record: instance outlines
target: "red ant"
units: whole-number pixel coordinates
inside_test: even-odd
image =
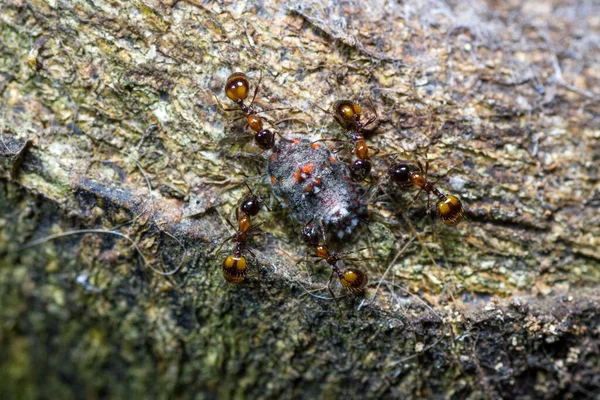
[[[358,159],[353,162],[350,166],[350,175],[352,179],[358,182],[365,180],[370,174],[372,167],[372,163],[369,156],[369,147],[366,142],[363,131],[366,127],[375,122],[379,118],[376,111],[371,102],[371,109],[376,114],[364,123],[362,121],[361,107],[355,102],[348,100],[341,100],[335,102],[333,106],[333,117],[343,128],[347,130],[354,147],[352,153],[356,155]],[[379,149],[375,148],[371,148],[373,155],[379,154]],[[320,109],[327,113],[326,110]]]
[[[261,224],[252,225],[251,217],[256,216],[260,210],[262,203],[261,199],[256,195],[251,192],[243,198],[236,210],[236,218],[238,221],[238,228],[235,233],[223,242],[224,243],[234,238],[236,243],[233,254],[227,256],[222,265],[222,269],[225,280],[230,283],[237,283],[241,282],[245,279],[247,267],[247,263],[246,258],[242,256],[243,249],[247,250],[254,259],[256,259],[255,255],[246,246],[247,235],[258,228]],[[227,222],[234,230],[236,229],[227,218]]]
[[[331,288],[331,283],[334,275],[337,275],[341,285],[353,293],[362,293],[368,282],[367,274],[357,269],[352,268],[348,268],[342,271],[338,266],[338,262],[342,260],[341,253],[331,253],[326,242],[325,230],[321,221],[320,232],[311,219],[304,227],[302,231],[303,239],[308,246],[314,247],[315,251],[315,256],[322,260],[325,260],[332,270],[332,272],[327,287],[334,300],[336,299]]]
[[[246,100],[249,94],[250,85],[247,76],[241,72],[235,72],[229,76],[225,85],[225,92],[228,98],[238,105],[247,120],[247,125],[254,133],[254,139],[257,146],[263,150],[269,150],[273,148],[275,143],[275,134],[269,130],[263,128],[263,120],[257,114],[270,110],[264,110],[257,112],[254,108],[254,104],[262,78],[262,70],[258,84],[255,89],[250,105],[244,104],[244,100]],[[221,107],[225,111],[236,111],[236,108],[224,108],[221,104],[218,98],[215,97]]]
[[[427,175],[429,163],[428,160],[424,170],[421,163],[417,160],[418,169],[411,168],[411,164],[400,162],[396,162],[390,166],[388,171],[391,181],[403,188],[411,187],[411,185],[418,186],[420,189],[415,198],[416,199],[423,190],[427,193],[427,210],[430,211],[430,192],[439,198],[436,204],[436,212],[446,226],[455,226],[462,220],[464,213],[462,204],[458,197],[448,194],[441,193],[435,186],[440,179],[447,175],[447,173],[433,182],[427,179]]]

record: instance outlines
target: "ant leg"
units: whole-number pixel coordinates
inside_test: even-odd
[[[430,197],[430,193],[428,192],[427,191],[427,195],[426,212],[428,217],[432,228],[432,239],[435,240],[435,236],[433,234],[434,225],[433,214],[431,211]]]
[[[280,138],[280,139],[289,143],[291,143],[294,141],[290,139],[288,139],[283,136],[277,131],[275,131],[275,135],[276,133]]]
[[[269,150],[261,150],[260,152],[256,154],[256,157],[259,157],[260,156],[267,151]]]
[[[327,286],[327,288],[335,303],[338,305],[337,299],[333,292],[332,288],[331,287],[332,282],[335,272],[335,270],[332,270]]]
[[[430,215],[431,215],[430,198],[430,194],[431,193],[427,192],[427,214]]]
[[[352,141],[350,140],[339,139],[333,138],[326,138],[322,139],[316,140],[311,143],[312,144],[320,142],[328,142],[345,143],[352,144]],[[338,150],[339,152],[339,149]]]
[[[434,111],[431,105],[429,104],[427,104],[427,106],[429,114],[429,131],[430,137],[434,129]],[[430,144],[431,146],[432,142],[430,139]]]
[[[375,156],[380,153],[381,149],[377,148],[378,147],[369,146],[369,150],[372,150],[373,151],[373,155],[372,153],[371,156]]]
[[[428,256],[431,261],[436,268],[440,268],[439,267],[433,256],[424,242],[421,236],[417,231],[414,226],[412,222],[404,212],[399,208],[399,213],[408,225],[410,230],[421,246],[423,250]],[[391,203],[397,204],[393,197],[382,187],[384,194],[393,202]]]
[[[226,243],[232,239],[233,239],[235,235],[231,235],[231,236],[224,240],[219,246],[216,250],[215,253],[217,255],[219,254],[221,249],[225,244]]]
[[[347,140],[332,138],[322,138],[324,139],[319,139],[312,142],[311,141],[311,145],[313,143],[329,141],[334,142],[342,142],[347,143],[351,142],[351,140]]]
[[[249,233],[253,231],[255,231],[259,228],[265,223],[263,222],[261,222],[257,224],[251,226],[247,232]],[[264,232],[261,231],[259,234]]]
[[[276,126],[280,124],[281,123],[289,121],[303,121],[301,120],[293,117],[287,118],[282,119],[274,122],[269,119],[263,116],[263,120],[273,127],[276,134],[283,140],[287,142],[293,142],[293,140],[288,139],[283,136],[276,130]],[[270,109],[273,110],[279,110],[277,109]]]
[[[363,126],[362,128],[364,129],[365,128],[369,125],[376,121],[379,118],[376,116],[374,116],[368,120]]]
[[[264,205],[268,212],[272,212],[271,208],[266,204],[267,203],[262,202],[262,198],[259,197],[260,200],[263,205],[264,203]]]
[[[371,98],[370,94],[366,97],[368,97],[369,104],[376,117],[378,117],[378,114],[377,109],[374,105],[372,97]]]
[[[325,228],[322,219],[319,219],[319,224],[321,229],[323,241],[323,243],[325,243],[327,242],[326,237]]]
[[[229,219],[230,218],[225,217],[225,220],[230,227],[235,231],[237,231],[237,229],[232,223]],[[238,212],[236,207],[236,219],[239,220],[238,215],[237,216]]]
[[[409,203],[407,207],[411,207],[409,206],[411,205],[416,201],[420,194],[423,190],[424,189],[420,188],[418,193],[417,194],[410,203]]]
[[[284,118],[273,122],[266,118],[264,118],[266,122],[268,122],[271,126],[275,127],[280,124],[285,122],[292,121],[298,121],[305,122],[307,121],[294,117],[287,117],[289,118]]]
[[[255,268],[258,280],[259,287],[260,285],[261,280],[260,273],[261,265],[256,256],[247,246],[245,249],[250,255],[254,261],[254,264],[255,262],[257,268]]]
[[[302,229],[304,229],[311,224],[314,219],[314,217],[313,217],[304,225],[306,226]]]
[[[373,103],[371,96],[368,96],[369,101],[371,109],[374,113],[375,115],[368,120],[363,126],[363,128],[365,128],[369,125],[376,121],[379,117],[378,116],[377,110]]]
[[[421,161],[416,155],[416,153],[414,154],[415,158],[415,163],[416,163],[418,168],[420,172],[425,173],[425,169]],[[426,173],[425,176],[426,178]]]
[[[231,125],[237,121],[241,119],[246,118],[246,115],[241,115],[241,116],[234,118],[236,119],[231,120],[229,124]]]
[[[271,111],[286,110],[292,109],[292,107],[271,107],[273,108],[264,109],[260,111],[254,113],[254,115],[256,115]],[[265,117],[263,117],[264,120],[268,119]]]
[[[248,252],[256,263],[260,263],[259,262],[256,256],[250,249],[246,247],[246,249],[244,250],[248,251]]]
[[[362,247],[362,248],[351,250],[345,252],[337,253],[339,255],[343,255],[356,254],[362,251],[372,249],[369,247]],[[360,261],[360,259],[356,258],[344,258],[345,261],[351,260],[356,261]]]
[[[252,196],[254,193],[250,186],[248,184],[246,180],[243,181],[243,182],[246,187],[249,191]]]
[[[261,68],[260,73],[260,75],[259,80],[255,88],[254,94],[252,100],[250,104],[250,107],[253,106],[256,97],[263,77],[263,73]]]
[[[237,121],[242,119],[247,118],[246,115],[241,115],[241,116],[234,118],[236,119],[230,120],[227,124],[227,126],[230,127],[234,125]],[[242,131],[245,132],[246,132],[249,127],[249,125],[250,124],[246,123]]]
[[[449,175],[449,173],[453,171],[456,168],[452,167],[445,173],[445,174],[441,176],[434,182],[433,183],[434,186],[442,179]]]
[[[303,264],[306,274],[307,280],[309,284],[312,284],[312,281],[309,267],[308,267],[310,262],[309,257],[309,249],[305,247],[305,254],[303,257],[299,258],[295,264],[296,267]]]
[[[223,111],[237,111],[240,109],[238,108],[225,108],[222,104],[217,96],[213,92],[213,95],[219,106],[222,110]]]
[[[308,267],[309,263],[309,255],[310,253],[308,248],[305,249],[304,265],[307,266],[306,270],[308,282],[310,283],[311,282],[311,278],[310,271]]]
[[[369,194],[373,187],[378,184],[378,183],[377,179],[370,174],[368,177],[369,179],[370,177],[370,182],[369,186],[365,192],[361,197],[362,198],[366,198]],[[368,202],[369,204],[369,201]]]
[[[321,107],[317,104],[311,101],[309,101],[313,106],[319,109],[324,113],[329,115],[333,115],[330,112],[325,109]]]
[[[433,218],[433,213],[429,213],[429,217],[432,231],[432,241],[436,242],[436,233],[435,226]],[[442,247],[443,249],[443,245],[442,243]]]

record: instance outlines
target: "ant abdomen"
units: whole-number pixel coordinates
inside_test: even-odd
[[[228,98],[237,103],[241,102],[247,98],[249,93],[249,81],[246,75],[240,72],[232,73],[227,80],[225,87],[225,91]]]
[[[361,107],[356,103],[352,101],[348,100],[341,100],[335,102],[333,106],[334,117],[339,124],[345,129],[349,130],[355,127],[357,121],[361,115]]]
[[[224,278],[227,282],[232,283],[240,283],[245,279],[247,267],[247,262],[244,256],[238,255],[229,255],[223,263],[222,268]]]
[[[352,292],[357,293],[363,291],[366,286],[368,282],[368,278],[367,274],[357,269],[351,268],[344,270],[339,278],[342,286]]]
[[[444,224],[448,226],[454,226],[458,224],[462,219],[464,215],[463,207],[461,202],[456,196],[450,195],[444,195],[445,198],[438,201],[436,205],[436,210],[438,215]]]

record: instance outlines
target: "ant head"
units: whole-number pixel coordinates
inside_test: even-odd
[[[226,94],[228,98],[237,103],[241,102],[247,98],[249,93],[249,82],[247,76],[243,73],[237,72],[232,74],[231,74],[227,80],[225,87]]]
[[[303,239],[308,246],[314,247],[319,245],[321,234],[318,227],[311,220],[303,227],[302,232]]]
[[[256,144],[260,149],[264,150],[268,150],[272,149],[275,145],[275,134],[267,129],[262,129],[254,135]]]
[[[350,129],[356,126],[356,124],[360,118],[361,113],[361,109],[359,105],[349,100],[341,100],[336,102],[335,102],[333,106],[334,116],[336,120],[340,125],[346,129]]]
[[[409,164],[397,162],[390,166],[389,171],[389,175],[391,180],[396,184],[402,186],[406,185],[410,185],[410,179],[409,181],[411,169]]]
[[[259,213],[262,203],[261,199],[256,195],[252,193],[245,196],[242,200],[240,204],[240,209],[242,213],[251,216],[255,216]]]
[[[371,161],[368,159],[363,160],[359,159],[354,161],[350,168],[350,175],[353,180],[357,182],[361,182],[366,179],[369,175],[371,171],[372,165]]]
[[[350,268],[343,271],[339,278],[342,286],[347,289],[353,292],[359,292],[363,290],[368,283],[368,279],[367,275],[363,272],[357,269]]]

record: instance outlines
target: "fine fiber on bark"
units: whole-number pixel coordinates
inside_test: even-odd
[[[0,6],[0,399],[152,398],[297,398],[578,399],[600,397],[600,186],[600,6],[595,1],[488,1],[424,0],[391,1],[6,0]],[[365,132],[372,163],[371,177],[344,197],[355,205],[340,232],[326,231],[329,248],[342,256],[347,267],[367,272],[370,281],[363,296],[348,293],[335,277],[327,290],[331,270],[325,262],[317,263],[300,235],[311,212],[279,201],[290,193],[302,200],[299,189],[273,190],[267,166],[271,152],[257,148],[241,114],[222,88],[232,72],[244,72],[250,81],[250,98],[261,81],[254,105],[278,142],[304,136],[342,164],[356,160],[347,133],[331,116],[331,104],[344,99],[360,103],[364,118],[379,117]],[[459,197],[466,215],[458,226],[447,226],[428,208],[427,194],[394,185],[386,174],[393,161],[422,165],[441,193]],[[236,206],[251,189],[264,203],[252,222],[261,226],[248,236],[246,281],[234,286],[223,281],[222,262],[233,250]],[[345,171],[340,171],[321,204],[341,198]],[[287,160],[271,161],[282,172]]]

